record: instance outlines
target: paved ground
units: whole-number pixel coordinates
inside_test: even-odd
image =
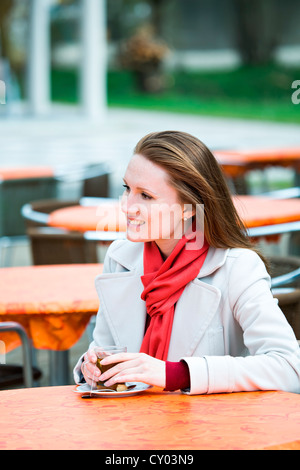
[[[121,179],[126,165],[132,154],[134,147],[140,138],[150,132],[169,129],[186,131],[198,137],[211,149],[231,149],[276,147],[300,145],[300,125],[243,120],[196,116],[149,111],[142,111],[119,109],[109,109],[102,121],[92,122],[82,119],[75,108],[55,107],[50,116],[39,119],[19,117],[6,117],[0,115],[0,166],[32,165],[40,164],[57,166],[86,162],[107,161],[111,166],[113,174],[112,196],[120,194],[122,184]]]
[[[107,161],[113,170],[111,196],[116,197],[122,192],[122,176],[135,145],[140,138],[149,132],[168,129],[186,131],[198,137],[211,149],[267,148],[300,145],[300,125],[295,125],[208,117],[204,117],[148,111],[109,109],[104,119],[97,122],[91,122],[82,118],[75,108],[63,108],[55,106],[50,116],[38,119],[22,116],[10,116],[0,115],[0,166],[37,165],[51,165],[58,168],[67,164],[72,165],[77,163]],[[80,354],[87,349],[89,340],[86,333],[82,338],[71,350],[71,368],[75,364]],[[43,378],[39,384],[48,386],[48,355],[46,351],[39,351],[37,359],[40,367],[43,371]],[[13,265],[24,265],[32,263],[27,246],[17,249],[13,259]],[[7,363],[21,363],[21,350],[19,349],[7,355]],[[64,190],[71,192],[77,190],[71,187]]]

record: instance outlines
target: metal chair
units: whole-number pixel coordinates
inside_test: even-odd
[[[50,213],[56,210],[67,207],[79,205],[80,201],[78,199],[72,200],[48,199],[38,200],[32,201],[23,205],[21,209],[21,213],[25,221],[26,229],[30,227],[47,226],[48,217]]]
[[[274,297],[278,299],[278,303],[286,318],[288,322],[291,326],[293,330],[298,341],[300,341],[300,289],[280,289],[282,290],[273,293]]]
[[[300,189],[299,185],[296,187],[294,187],[283,189],[268,192],[261,195],[267,197],[274,199],[283,199],[300,198]],[[299,256],[300,237],[300,233],[299,222],[297,223],[289,224],[291,228],[289,242],[289,246],[288,251],[290,255],[294,256]],[[299,173],[296,175],[296,179],[299,180]]]
[[[96,242],[86,240],[83,233],[77,232],[71,232],[66,230],[49,227],[39,227],[29,227],[27,230],[27,234],[29,238],[32,256],[34,265],[72,264],[91,263],[98,263],[97,245]]]
[[[26,222],[27,232],[30,236],[32,251],[34,243],[37,248],[38,245],[45,244],[47,236],[50,244],[50,238],[53,247],[55,242],[57,245],[65,242],[65,247],[57,246],[60,253],[68,246],[67,250],[71,251],[71,244],[74,248],[77,242],[77,250],[81,251],[81,261],[72,261],[72,259],[78,259],[78,255],[64,254],[65,263],[74,262],[102,262],[107,248],[111,242],[117,239],[124,238],[126,234],[121,232],[117,232],[105,231],[101,232],[95,231],[88,231],[83,233],[50,227],[47,226],[50,213],[58,209],[79,205],[88,206],[100,204],[104,202],[111,202],[115,203],[115,200],[110,198],[90,197],[84,197],[78,200],[61,200],[55,199],[35,201],[25,204],[22,208],[22,214]],[[46,264],[62,264],[59,260],[63,256],[59,256],[52,248],[53,260],[59,259],[57,262],[46,262]],[[43,258],[50,259],[49,253],[40,253]],[[28,229],[43,227],[43,230],[33,231]],[[85,251],[86,255],[82,255]],[[98,258],[96,257],[96,251]]]
[[[56,178],[61,182],[65,184],[72,183],[70,184],[79,183],[80,185],[79,193],[81,197],[108,197],[110,190],[110,179],[111,169],[109,165],[105,162],[85,164],[79,163],[73,163],[71,167],[69,164],[63,165],[56,169]]]
[[[275,256],[270,257],[271,279],[271,287],[273,295],[278,301],[279,306],[283,312],[292,328],[298,341],[300,341],[300,257],[290,257],[292,256],[284,257]]]
[[[83,178],[82,193],[81,192],[82,197],[108,197],[110,190],[109,171],[107,167],[102,165],[98,165],[90,165],[85,174]]]
[[[77,232],[72,232],[62,229],[47,227],[47,223],[49,215],[52,211],[62,208],[78,205],[80,200],[69,200],[65,201],[54,199],[36,201],[25,204],[22,208],[22,215],[25,220],[27,237],[29,238],[31,251],[34,265],[51,264],[88,263],[93,263],[98,262],[97,255],[97,242],[86,240],[84,234]]]
[[[275,288],[288,287],[300,287],[300,257],[292,256],[272,256],[269,257],[271,276],[271,287],[273,291]]]
[[[19,245],[26,244],[27,240],[24,221],[21,215],[21,207],[27,202],[36,198],[43,198],[56,197],[57,194],[58,182],[55,177],[51,177],[9,179],[0,181],[0,266],[6,266],[11,264],[10,256],[14,247]]]
[[[32,367],[31,347],[26,333],[23,327],[19,323],[13,322],[0,322],[0,332],[16,332],[20,337],[22,342],[23,356],[23,368],[19,366],[0,364],[0,389],[4,389],[9,386],[23,382],[25,387],[28,388],[33,386],[33,379],[37,379],[41,377],[41,372],[37,369]]]

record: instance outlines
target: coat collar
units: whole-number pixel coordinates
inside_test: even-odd
[[[109,255],[112,259],[129,271],[135,271],[140,274],[143,274],[143,256],[144,244],[139,242],[133,242],[126,240],[122,240],[111,246],[111,249]],[[197,277],[202,278],[212,274],[216,270],[224,264],[228,255],[229,249],[226,249],[210,247],[204,263]]]

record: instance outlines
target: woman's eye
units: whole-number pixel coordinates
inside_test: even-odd
[[[151,196],[146,193],[142,192],[143,193],[140,193],[142,198],[146,200],[152,199],[152,196]],[[124,191],[124,192],[129,193],[130,191],[130,187],[128,185],[124,184],[123,183]]]

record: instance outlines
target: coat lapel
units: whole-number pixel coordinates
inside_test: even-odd
[[[140,297],[143,288],[140,275],[134,271],[127,271],[117,273],[103,274],[96,279],[95,285],[99,296],[102,314],[104,315],[113,337],[116,344],[127,346],[128,352],[138,352],[144,335],[146,316],[146,310],[145,303]]]
[[[168,356],[168,360],[175,361],[184,356],[192,356],[216,313],[220,302],[221,292],[216,288],[197,279],[187,285],[183,293],[176,306],[172,332]]]

